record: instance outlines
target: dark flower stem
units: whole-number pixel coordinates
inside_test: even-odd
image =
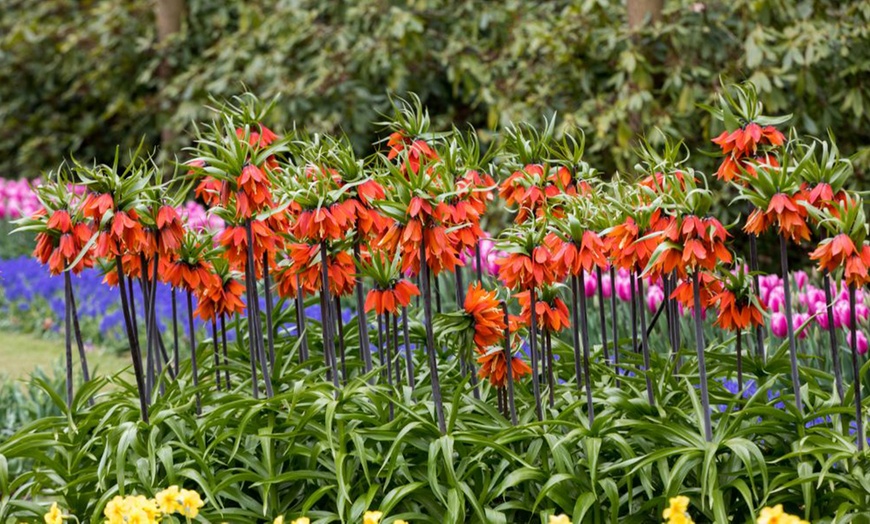
[[[365,300],[363,283],[361,275],[357,275],[355,284],[356,290],[356,304],[361,356],[364,364],[364,370],[366,374],[370,373],[372,369],[371,351],[369,341],[367,318],[364,307]],[[357,231],[353,247],[354,259],[360,261],[360,235]]]
[[[699,275],[697,271],[692,273],[694,303],[693,312],[695,327],[696,348],[698,361],[699,377],[705,438],[707,442],[712,441],[712,433],[711,416],[708,391],[706,366],[705,361],[705,345],[703,327],[701,297]]]
[[[639,312],[639,319],[641,327],[641,337],[642,351],[644,366],[644,371],[648,400],[651,406],[655,406],[655,400],[651,377],[651,372],[650,351],[648,339],[648,330],[645,328],[646,324],[646,310],[644,284],[642,276],[638,273],[635,279],[638,285],[639,290],[638,297],[639,304],[637,305]],[[660,306],[659,311],[664,310],[664,301]]]
[[[441,435],[446,434],[446,426],[437,363],[432,322],[432,303],[430,289],[430,283],[428,263],[426,257],[426,236],[424,231],[420,244],[420,275],[422,298],[424,309],[424,321],[426,333],[426,347],[432,385],[433,399],[438,425]]]
[[[300,361],[303,363],[308,360],[309,356],[306,328],[304,298],[304,292],[301,286],[301,281],[298,273],[295,278],[296,282],[296,296],[295,300],[296,304],[297,324],[297,332],[300,342]]]
[[[482,283],[482,255],[480,245],[480,241],[479,239],[475,246],[476,275],[478,283]]]
[[[547,366],[548,398],[550,408],[554,408],[555,402],[555,385],[554,360],[552,350],[552,341],[550,329],[543,329],[543,336],[546,350]]]
[[[267,332],[268,336],[268,346],[270,367],[274,369],[275,363],[274,331],[273,326],[273,308],[271,290],[271,285],[269,273],[269,257],[268,252],[264,252],[263,257],[263,273],[265,300]]]
[[[196,337],[194,325],[193,304],[192,292],[191,289],[186,289],[188,320],[188,330],[190,342],[191,362],[192,376],[194,387],[197,391],[195,396],[196,400],[196,414],[200,416],[202,412],[200,396],[198,390],[199,385],[198,368],[198,364],[196,350]],[[255,393],[254,397],[257,398],[255,387]],[[253,379],[256,383],[256,378]]]
[[[225,319],[225,314],[221,312],[220,319],[221,342],[223,353],[223,359],[225,370],[225,379],[228,392],[232,388],[231,384],[229,366],[227,339],[227,333]]]
[[[572,275],[572,281],[574,308],[573,321],[574,327],[575,360],[579,360],[580,356],[578,347],[581,340],[583,351],[582,359],[583,371],[583,379],[587,404],[587,414],[590,425],[594,422],[594,411],[591,387],[590,360],[590,354],[587,318],[587,309],[585,291],[585,272],[581,270],[578,275]],[[575,370],[577,374],[579,387],[580,364],[575,362]],[[578,316],[578,302],[579,304],[579,319]],[[580,340],[578,340],[578,331],[580,335]]]
[[[853,378],[854,390],[856,433],[856,445],[859,452],[863,451],[864,445],[864,433],[862,411],[862,395],[861,388],[862,384],[861,369],[858,359],[857,324],[856,303],[856,286],[850,283],[849,288],[850,326],[851,346],[851,352],[854,380]]]
[[[136,310],[136,303],[133,284],[133,278],[129,277],[127,284],[127,288],[129,295],[129,313],[131,320],[133,333],[138,345],[139,341],[138,320]],[[141,350],[141,345],[139,349]]]
[[[750,259],[749,262],[750,270],[753,274],[753,288],[756,295],[760,295],[760,279],[757,273],[759,269],[757,250],[757,238],[755,234],[749,234]],[[758,324],[755,328],[756,356],[763,361],[765,357],[764,340],[764,327]]]
[[[505,328],[504,349],[504,355],[507,368],[507,402],[510,413],[510,418],[512,425],[516,426],[518,422],[517,418],[514,395],[514,388],[512,368],[512,359],[513,359],[511,338],[508,307],[506,302],[502,300],[501,305],[503,311]]]
[[[342,317],[341,300],[340,296],[336,296],[334,299],[334,309],[336,318],[338,334],[337,336],[338,350],[341,366],[342,383],[346,385],[347,377],[346,358],[344,340],[344,326]]]
[[[738,391],[743,392],[743,376],[742,353],[742,330],[738,327],[736,334],[736,359],[737,371]]]
[[[321,242],[320,246],[321,262],[321,293],[324,307],[323,308],[324,314],[322,320],[322,326],[324,326],[324,350],[329,361],[332,381],[335,388],[335,395],[338,396],[339,380],[334,347],[334,336],[332,330],[334,325],[331,312],[331,303],[328,272],[328,254],[326,242]]]
[[[264,345],[259,312],[259,304],[257,286],[256,272],[251,221],[249,218],[245,223],[247,239],[247,260],[246,269],[248,274],[246,280],[249,284],[251,297],[248,310],[249,326],[255,347],[257,356],[259,361],[267,398],[271,398],[274,394],[272,385],[270,372]]]
[[[90,381],[90,377],[89,368],[82,335],[78,317],[76,301],[71,281],[70,283],[70,303],[73,327],[82,369],[82,374],[84,382],[86,383]],[[88,401],[89,405],[94,406],[94,401],[91,396]]]
[[[635,353],[639,352],[640,347],[638,343],[637,304],[637,284],[635,278],[635,274],[632,270],[629,277],[630,283],[630,313],[631,321],[632,343],[632,348]]]
[[[389,386],[390,397],[393,396],[392,362],[391,341],[392,339],[390,327],[390,316],[389,312],[385,312],[383,321],[385,326],[385,342],[386,364],[387,381]],[[389,404],[389,419],[391,422],[394,418],[394,406],[392,400]]]
[[[214,317],[211,320],[212,335],[213,341],[213,355],[216,385],[217,391],[221,391],[220,355],[220,348],[217,330],[217,323]]]
[[[536,415],[539,421],[543,420],[543,415],[541,401],[539,377],[537,343],[536,294],[536,289],[534,286],[529,289],[530,295],[530,358],[532,365],[532,377],[533,393],[535,400]]]
[[[377,311],[375,312],[377,319],[377,332],[379,369],[379,373],[382,380],[384,377],[385,356],[384,339],[383,319],[382,315],[377,313]]]
[[[175,286],[171,286],[171,297],[172,319],[173,330],[174,352],[174,369],[177,377],[179,371],[180,357],[177,311],[177,303],[176,290]]]
[[[139,397],[142,420],[147,424],[149,420],[147,398],[145,394],[144,373],[143,374],[141,355],[138,339],[135,335],[133,327],[133,320],[127,294],[127,287],[123,270],[122,256],[116,256],[116,269],[118,273],[118,284],[121,296],[123,314],[125,323],[126,332],[131,351],[133,366]]]
[[[823,283],[826,301],[826,313],[832,360],[832,364],[835,378],[835,385],[839,400],[844,399],[844,393],[839,351],[834,323],[833,300],[831,286],[831,280],[828,271],[823,271]]]
[[[803,406],[800,381],[798,371],[797,350],[795,340],[795,334],[793,322],[787,252],[787,242],[785,236],[780,235],[780,253],[783,284],[785,313],[789,345],[789,350],[791,370],[791,376],[795,398],[795,403],[799,412],[803,413]]]
[[[65,301],[65,350],[66,382],[67,406],[71,409],[73,404],[74,394],[73,381],[72,342],[72,319],[71,302],[70,298],[71,294],[71,283],[69,271],[64,271]]]
[[[395,368],[396,386],[397,388],[401,386],[401,372],[399,362],[399,350],[398,327],[398,314],[394,313],[392,316],[392,326],[393,346],[394,354],[391,360],[393,363]]]
[[[605,301],[603,289],[603,284],[602,271],[601,267],[596,267],[597,294],[600,329],[601,333],[602,354],[605,366],[610,364],[607,333],[607,326],[605,310]]]
[[[609,269],[609,273],[611,282],[610,310],[613,346],[613,360],[616,371],[617,380],[615,382],[616,387],[619,387],[619,383],[618,376],[620,375],[619,360],[618,324],[616,297],[616,270],[612,264]]]
[[[415,388],[414,365],[409,336],[408,317],[407,307],[402,307],[402,314],[403,340],[406,361],[406,365],[408,381],[409,386],[413,392]]]

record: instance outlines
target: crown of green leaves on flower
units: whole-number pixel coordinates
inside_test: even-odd
[[[731,292],[734,296],[737,304],[743,306],[751,303],[760,310],[764,310],[754,290],[752,278],[754,274],[745,270],[746,264],[744,260],[739,258],[735,258],[730,270],[720,264],[719,279],[723,288],[724,289]]]
[[[178,260],[192,265],[204,260],[212,261],[213,263],[222,258],[219,254],[222,248],[215,247],[214,237],[212,233],[206,230],[196,231],[186,228],[185,233],[182,239],[178,252]]]
[[[402,261],[401,250],[397,250],[395,255],[390,259],[386,252],[379,250],[371,253],[369,260],[361,258],[355,261],[357,268],[358,276],[370,278],[374,283],[376,289],[383,290],[392,289],[403,277],[401,269],[402,265]]]
[[[546,222],[534,218],[521,224],[517,224],[502,231],[495,243],[495,247],[497,250],[531,256],[536,247],[543,245],[543,240],[547,233]]]
[[[635,150],[640,160],[635,166],[635,170],[652,181],[654,189],[642,186],[638,189],[647,198],[654,200],[660,208],[674,216],[691,215],[702,217],[708,214],[713,202],[713,195],[709,188],[707,179],[704,174],[685,165],[690,157],[689,149],[682,140],[674,140],[660,131],[660,148],[646,137],[642,138],[639,145]]]
[[[624,220],[629,217],[633,219],[640,231],[644,231],[652,225],[652,219],[656,211],[661,208],[663,197],[637,184],[618,183],[613,185],[613,191],[605,196],[610,208],[616,210],[618,215]],[[608,233],[610,227],[601,232]],[[622,221],[613,224],[617,224]]]
[[[100,164],[89,166],[82,163],[75,159],[72,160],[72,169],[74,177],[92,193],[111,195],[114,206],[103,217],[103,225],[113,216],[114,211],[126,211],[135,210],[139,212],[144,211],[150,203],[147,190],[152,183],[156,173],[159,169],[151,158],[142,154],[143,144],[142,141],[136,149],[128,155],[130,159],[123,170],[119,170],[121,159],[120,150],[116,148],[115,156],[112,165]]]
[[[285,136],[277,139],[267,146],[262,146],[257,142],[252,144],[250,138],[252,132],[258,132],[254,124],[245,124],[239,127],[231,115],[222,113],[202,127],[196,125],[194,145],[185,149],[193,158],[184,166],[191,172],[185,177],[192,177],[198,180],[206,175],[228,183],[232,191],[237,191],[236,180],[248,164],[262,166],[269,157],[283,156],[290,150],[289,143],[293,137]],[[266,176],[271,177],[269,170],[263,170]],[[237,128],[242,131],[237,133]]]
[[[555,141],[551,147],[552,162],[556,164],[567,168],[571,173],[573,182],[585,181],[590,182],[598,180],[599,171],[588,164],[583,158],[585,153],[586,139],[585,133],[580,127],[572,127],[564,131],[559,139]]]
[[[835,194],[843,189],[853,174],[853,166],[851,160],[840,156],[833,134],[829,133],[828,142],[814,137],[808,142],[794,140],[794,156],[797,162],[794,168],[795,175],[810,186],[815,186],[819,184],[828,184]]]
[[[819,208],[802,201],[801,203],[821,228],[828,232],[829,238],[822,241],[822,242],[838,235],[843,234],[847,235],[856,246],[862,246],[868,235],[868,226],[862,198],[855,193],[847,192],[841,201],[835,202],[831,207]]]
[[[730,132],[742,127],[752,122],[762,126],[779,126],[791,120],[792,114],[780,116],[769,116],[763,115],[763,106],[759,100],[757,90],[754,84],[750,82],[739,84],[732,84],[724,88],[719,96],[719,108],[704,104],[698,105],[724,124],[726,130]]]
[[[757,162],[754,174],[749,174],[744,171],[739,178],[741,183],[731,182],[740,192],[734,201],[746,200],[759,209],[767,209],[771,199],[778,194],[794,195],[800,190],[801,180],[795,170],[795,160],[793,154],[793,140],[789,139],[788,146],[783,149],[780,165],[775,165],[762,161]]]
[[[580,243],[585,232],[590,231],[598,233],[612,226],[609,217],[608,202],[596,192],[589,195],[561,195],[553,200],[558,205],[560,212],[560,217],[553,216],[552,210],[548,210],[546,224],[549,232],[556,234],[562,241]]]
[[[459,196],[460,192],[455,186],[452,173],[438,167],[440,163],[436,161],[428,163],[421,162],[421,167],[416,172],[409,169],[403,172],[400,167],[389,162],[383,162],[386,167],[377,180],[384,186],[386,196],[384,200],[375,202],[374,205],[385,215],[403,224],[409,220],[409,209],[412,199],[419,198],[433,207],[442,202],[449,202]]]
[[[552,144],[555,140],[555,123],[556,117],[554,113],[551,118],[544,118],[544,124],[542,128],[524,122],[512,124],[505,129],[503,137],[503,147],[502,151],[504,164],[511,172],[529,164],[545,163],[551,155]]]
[[[43,182],[32,188],[35,196],[40,203],[45,212],[22,217],[11,222],[17,226],[10,234],[26,231],[38,233],[60,234],[48,227],[48,223],[53,213],[57,211],[67,211],[75,224],[84,220],[81,204],[83,199],[71,190],[70,185],[74,183],[74,179],[67,166],[63,164],[57,169],[47,173]]]
[[[206,107],[219,114],[228,117],[236,128],[241,128],[258,125],[263,122],[276,105],[280,97],[280,94],[267,101],[260,100],[255,94],[250,91],[246,91],[229,99],[220,99],[210,95],[209,100],[210,104]]]
[[[392,115],[382,115],[386,119],[375,123],[390,131],[404,133],[408,138],[430,140],[444,135],[442,134],[429,134],[431,121],[428,110],[423,105],[418,95],[411,93],[408,99],[390,97],[392,111]],[[387,137],[379,142],[387,142]]]

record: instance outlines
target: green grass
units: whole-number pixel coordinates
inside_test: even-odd
[[[64,342],[62,338],[42,338],[31,334],[0,331],[0,373],[15,379],[28,377],[35,369],[40,368],[49,373],[63,360],[64,351]],[[129,358],[98,349],[91,349],[87,354],[89,367],[92,373],[95,369],[102,374],[117,372],[130,364]],[[80,370],[77,351],[74,344],[73,349],[75,370]]]

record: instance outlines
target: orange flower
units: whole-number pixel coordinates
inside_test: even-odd
[[[297,288],[295,282],[295,274],[299,275],[303,291],[309,294],[313,294],[321,289],[320,245],[316,244],[293,243],[287,246],[288,254],[292,260],[293,271],[279,273],[280,277],[284,283],[279,288],[279,292],[284,292],[284,297],[295,296]],[[356,272],[353,260],[349,254],[343,251],[339,251],[328,256],[327,265],[327,273],[331,296],[343,296],[353,293]]]
[[[782,193],[778,193],[772,197],[766,213],[771,214],[776,218],[781,235],[788,237],[795,242],[799,243],[803,240],[809,240],[810,236],[810,232],[805,220],[807,213],[806,209],[802,206],[798,204],[794,198]]]
[[[773,126],[768,126],[762,127],[758,124],[754,122],[750,122],[743,127],[730,132],[724,131],[711,141],[721,146],[723,154],[734,153],[737,157],[752,155],[756,153],[758,145],[765,145],[780,146],[784,143],[785,139],[784,135]]]
[[[549,331],[552,333],[557,333],[569,326],[568,309],[565,303],[558,296],[554,296],[548,300],[543,296],[539,296],[535,303],[536,317],[536,322],[540,329]],[[530,296],[529,291],[523,291],[515,295],[522,308],[519,318],[522,325],[529,325],[531,320],[530,311]]]
[[[271,182],[263,171],[258,167],[252,164],[246,164],[237,178],[236,183],[239,190],[236,196],[237,201],[236,208],[236,218],[250,218],[254,212],[258,212],[273,203],[270,189]]]
[[[841,267],[845,267],[845,262],[857,252],[856,246],[848,235],[842,233],[834,237],[823,240],[816,249],[810,255],[810,260],[817,260],[820,269],[832,272]]]
[[[89,193],[82,204],[82,209],[83,213],[86,217],[91,218],[97,223],[100,223],[104,214],[109,210],[114,209],[114,201],[112,195],[108,194],[99,194]]]
[[[229,194],[229,188],[227,183],[205,175],[198,184],[195,191],[195,196],[200,199],[208,206],[214,207],[227,204]]]
[[[391,134],[388,138],[387,146],[390,148],[387,157],[390,160],[396,159],[401,152],[407,150],[407,165],[413,173],[419,172],[421,161],[430,161],[439,159],[438,154],[423,140],[418,139],[416,140],[412,139],[403,131],[398,131]],[[401,167],[404,173],[405,165],[404,161]]]
[[[236,313],[242,313],[246,307],[241,298],[245,289],[244,285],[234,278],[223,280],[217,274],[213,274],[213,283],[209,286],[198,288],[196,292],[198,304],[195,313],[199,318],[206,321],[214,319],[221,315],[231,316]]]
[[[709,305],[715,296],[719,295],[722,290],[722,284],[711,272],[701,271],[699,280],[700,296],[702,305]],[[694,305],[694,296],[692,278],[683,278],[672,293],[670,297],[678,300],[685,308],[692,308]]]
[[[593,231],[584,231],[579,247],[575,242],[563,242],[558,251],[554,254],[554,259],[560,263],[566,271],[573,275],[577,275],[582,271],[591,272],[593,268],[598,267],[603,268],[607,267],[608,263],[606,255],[607,251],[605,243],[597,233]]]
[[[549,250],[543,246],[534,247],[532,257],[524,253],[509,253],[506,257],[498,259],[496,263],[499,267],[499,278],[507,287],[527,289],[555,282],[558,268]]]
[[[244,226],[228,226],[219,234],[218,241],[220,245],[226,248],[225,255],[232,269],[243,271],[247,264],[247,234]],[[274,254],[278,250],[277,237],[266,222],[259,221],[251,221],[251,229],[253,242],[256,276],[260,275],[262,271],[262,262],[264,253]]]
[[[47,264],[52,275],[61,274],[79,255],[91,237],[91,229],[87,224],[83,223],[72,224],[68,214],[64,211],[56,211],[49,221],[48,231],[37,234],[36,239],[36,246],[32,255],[42,264]],[[89,254],[82,257],[71,270],[74,274],[78,274],[86,268],[93,267],[94,258]],[[53,218],[59,213],[63,213],[58,219]],[[60,231],[65,231],[58,235]]]
[[[757,326],[763,325],[762,309],[755,305],[755,303],[747,300],[738,301],[734,293],[728,289],[724,289],[710,299],[713,303],[718,302],[719,306],[719,312],[716,320],[714,324],[725,330],[733,331],[742,330],[750,325]]]
[[[180,218],[175,208],[164,204],[158,211],[156,222],[157,231],[156,236],[156,250],[163,256],[170,256],[176,253],[180,247],[184,236],[184,229]]]
[[[852,255],[846,259],[845,263],[843,279],[847,284],[852,285],[859,289],[870,282],[870,277],[868,277],[868,268],[870,268],[870,246],[864,245],[859,252]]]
[[[469,286],[464,303],[464,310],[472,319],[474,331],[474,341],[479,351],[498,343],[504,336],[505,327],[504,316],[495,292],[483,289],[482,285],[478,283]]]
[[[201,288],[205,288],[212,287],[217,285],[216,278],[218,278],[213,269],[211,263],[203,260],[190,261],[190,260],[179,259],[172,262],[167,262],[165,268],[165,273],[163,273],[163,278],[174,287],[191,291],[195,291]]]
[[[405,279],[402,279],[391,288],[383,290],[373,289],[368,293],[365,304],[365,311],[368,312],[374,309],[379,316],[386,312],[395,314],[400,307],[406,307],[410,304],[412,296],[420,296],[420,291],[417,286]]]
[[[318,243],[324,240],[338,240],[344,237],[349,229],[354,217],[353,209],[337,203],[329,206],[322,206],[315,209],[302,211],[297,217],[292,229],[292,234],[298,238]]]
[[[476,360],[480,365],[478,372],[478,376],[482,379],[488,379],[493,386],[499,388],[505,387],[507,378],[507,364],[503,349],[495,348],[487,352],[478,351],[482,355]],[[512,356],[510,368],[514,381],[520,380],[522,377],[531,373],[531,369],[520,357]]]

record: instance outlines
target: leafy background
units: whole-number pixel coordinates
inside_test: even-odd
[[[661,23],[630,30],[624,3],[605,0],[520,1],[449,0],[330,0],[235,1],[187,0],[180,32],[158,41],[153,2],[145,0],[7,0],[0,16],[0,174],[9,177],[35,177],[71,154],[82,159],[110,159],[117,143],[130,148],[142,138],[175,153],[190,140],[190,121],[205,118],[207,95],[230,96],[247,87],[262,97],[282,96],[270,119],[280,128],[296,124],[312,131],[347,132],[361,152],[380,136],[374,122],[389,108],[389,94],[419,93],[439,128],[454,123],[474,125],[484,135],[509,121],[541,119],[543,115],[558,111],[561,125],[578,124],[589,134],[589,162],[606,172],[631,169],[633,137],[656,127],[687,140],[692,149],[709,149],[711,120],[695,104],[712,102],[721,81],[751,80],[757,85],[770,114],[794,112],[793,123],[801,133],[822,134],[831,127],[845,154],[858,153],[857,178],[863,182],[870,162],[867,145],[870,140],[870,4],[862,1],[806,0],[665,1]],[[697,155],[696,167],[711,173],[714,161]],[[170,74],[160,74],[163,60]]]

